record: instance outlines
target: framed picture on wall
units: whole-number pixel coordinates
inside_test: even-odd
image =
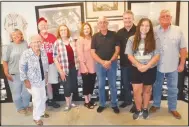
[[[124,26],[123,24],[123,20],[121,19],[111,19],[113,20],[108,20],[109,24],[108,25],[108,29],[116,32]],[[97,24],[97,20],[93,20],[95,21],[91,21],[87,22],[91,25],[93,32],[93,33],[97,33],[99,31],[98,28]]]
[[[126,8],[126,2],[120,2],[116,1],[112,2],[104,2],[98,1],[100,2],[85,2],[86,19],[96,19],[100,16],[105,16],[109,18],[122,17],[122,15],[124,12]]]
[[[60,4],[52,5],[36,6],[35,8],[36,14],[36,18],[38,21],[39,17],[43,17],[47,19],[48,23],[48,28],[50,33],[56,34],[57,29],[59,25],[64,24],[66,24],[70,30],[71,32],[71,37],[72,35],[73,39],[77,39],[77,37],[78,37],[81,25],[81,22],[84,22],[84,12],[83,3],[71,3],[67,4]]]
[[[128,9],[133,11],[132,12],[134,13],[135,17],[135,22],[136,26],[137,24],[140,19],[145,17],[151,19],[152,22],[154,26],[158,25],[159,23],[158,18],[161,10],[166,9],[170,10],[172,17],[172,24],[177,25],[179,25],[179,20],[180,6],[180,2],[139,2],[131,1],[133,2],[128,2]]]

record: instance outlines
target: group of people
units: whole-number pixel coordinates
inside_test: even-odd
[[[167,78],[168,96],[168,111],[176,118],[180,120],[181,116],[177,110],[177,95],[178,91],[177,87],[178,77],[178,72],[183,72],[187,52],[185,39],[183,34],[179,27],[171,24],[172,17],[169,10],[161,10],[159,18],[159,25],[153,28],[151,20],[147,18],[142,18],[136,26],[134,23],[134,15],[132,11],[128,10],[123,13],[123,19],[124,27],[120,29],[117,33],[112,31],[108,30],[108,19],[103,16],[99,17],[97,23],[99,31],[93,35],[92,29],[90,23],[83,23],[80,32],[80,36],[76,42],[71,37],[70,29],[64,24],[60,25],[57,30],[57,35],[56,37],[48,32],[47,20],[42,17],[37,22],[40,33],[31,37],[29,43],[29,48],[20,30],[16,29],[11,33],[12,43],[8,46],[7,51],[3,56],[3,62],[4,72],[8,80],[12,95],[13,100],[19,113],[23,113],[32,112],[32,108],[29,106],[30,98],[32,95],[33,111],[33,116],[34,122],[38,125],[43,125],[42,117],[48,118],[50,116],[45,112],[46,102],[46,92],[48,96],[48,105],[57,108],[61,106],[53,100],[52,88],[52,84],[57,84],[59,75],[63,85],[66,104],[64,111],[68,111],[77,106],[72,100],[73,94],[77,93],[77,80],[78,70],[81,74],[83,83],[84,106],[92,110],[97,104],[90,99],[93,92],[95,82],[97,77],[99,92],[99,106],[96,111],[100,113],[105,110],[106,106],[105,90],[106,78],[110,87],[111,99],[111,107],[115,113],[119,113],[117,98],[116,77],[118,56],[120,56],[121,76],[122,93],[124,100],[119,107],[123,108],[132,104],[132,96],[131,91],[133,88],[133,94],[134,102],[136,106],[136,110],[133,114],[133,119],[136,120],[141,116],[145,119],[149,117],[149,113],[154,113],[160,108],[162,91],[162,85],[165,77]],[[153,91],[153,102],[152,106],[148,111],[149,102]]]

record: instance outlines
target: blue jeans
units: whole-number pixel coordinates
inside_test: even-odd
[[[100,64],[98,63],[96,63],[96,71],[98,80],[99,94],[99,98],[100,106],[105,107],[106,100],[105,95],[105,91],[106,77],[108,78],[109,88],[110,86],[111,98],[111,103],[112,107],[116,107],[117,105],[117,94],[116,81],[117,65],[117,61],[113,61],[111,65],[111,68],[107,70]]]
[[[132,87],[131,82],[131,68],[129,67],[121,67],[121,84],[123,88],[122,90],[122,94],[121,94],[123,97],[123,101],[128,104],[131,103],[132,103],[132,99],[131,88]]]
[[[154,83],[153,88],[153,106],[158,107],[160,107],[161,102],[162,90],[162,85],[164,81],[164,74],[167,79],[168,95],[168,107],[170,111],[175,111],[176,109],[177,104],[177,100],[178,88],[177,89],[178,81],[178,72],[176,69],[176,71],[168,73],[162,73],[158,71],[157,72],[156,82]]]
[[[20,75],[18,74],[15,75],[12,75],[13,81],[13,82],[8,80],[9,86],[12,94],[12,98],[17,110],[18,111],[25,108],[29,106],[29,104],[31,96],[27,90],[24,84],[25,83],[20,80]]]

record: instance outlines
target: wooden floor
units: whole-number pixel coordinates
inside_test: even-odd
[[[103,113],[98,113],[96,112],[96,108],[91,110],[90,110],[83,106],[83,102],[76,102],[79,106],[76,108],[68,112],[63,112],[65,102],[60,102],[61,106],[61,108],[57,109],[52,109],[48,107],[47,109],[49,114],[50,114],[50,117],[46,119],[43,119],[44,123],[44,125],[188,125],[188,103],[182,101],[178,101],[178,110],[181,114],[183,119],[179,120],[175,119],[169,112],[168,114],[167,105],[167,101],[162,101],[162,107],[157,113],[150,115],[150,118],[146,120],[143,119],[135,120],[132,119],[132,115],[129,111],[131,107],[132,106],[121,109],[120,110],[120,114],[116,114],[111,110],[113,109],[109,108],[105,109]],[[1,106],[1,124],[4,125],[35,125],[32,119],[32,115],[27,116],[20,114],[18,114],[15,110],[13,103],[3,103]]]

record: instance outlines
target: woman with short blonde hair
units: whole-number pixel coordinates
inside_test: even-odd
[[[24,82],[20,80],[19,63],[20,58],[22,54],[28,47],[27,42],[24,40],[22,32],[18,29],[14,29],[12,33],[9,35],[11,35],[12,43],[9,44],[6,51],[3,54],[3,59],[2,57],[3,62],[3,66],[5,75],[7,78],[10,89],[12,94],[12,98],[18,112],[24,114],[26,114],[29,110],[29,112],[32,111],[30,106],[29,108],[30,97],[31,97],[26,88],[25,87]]]

